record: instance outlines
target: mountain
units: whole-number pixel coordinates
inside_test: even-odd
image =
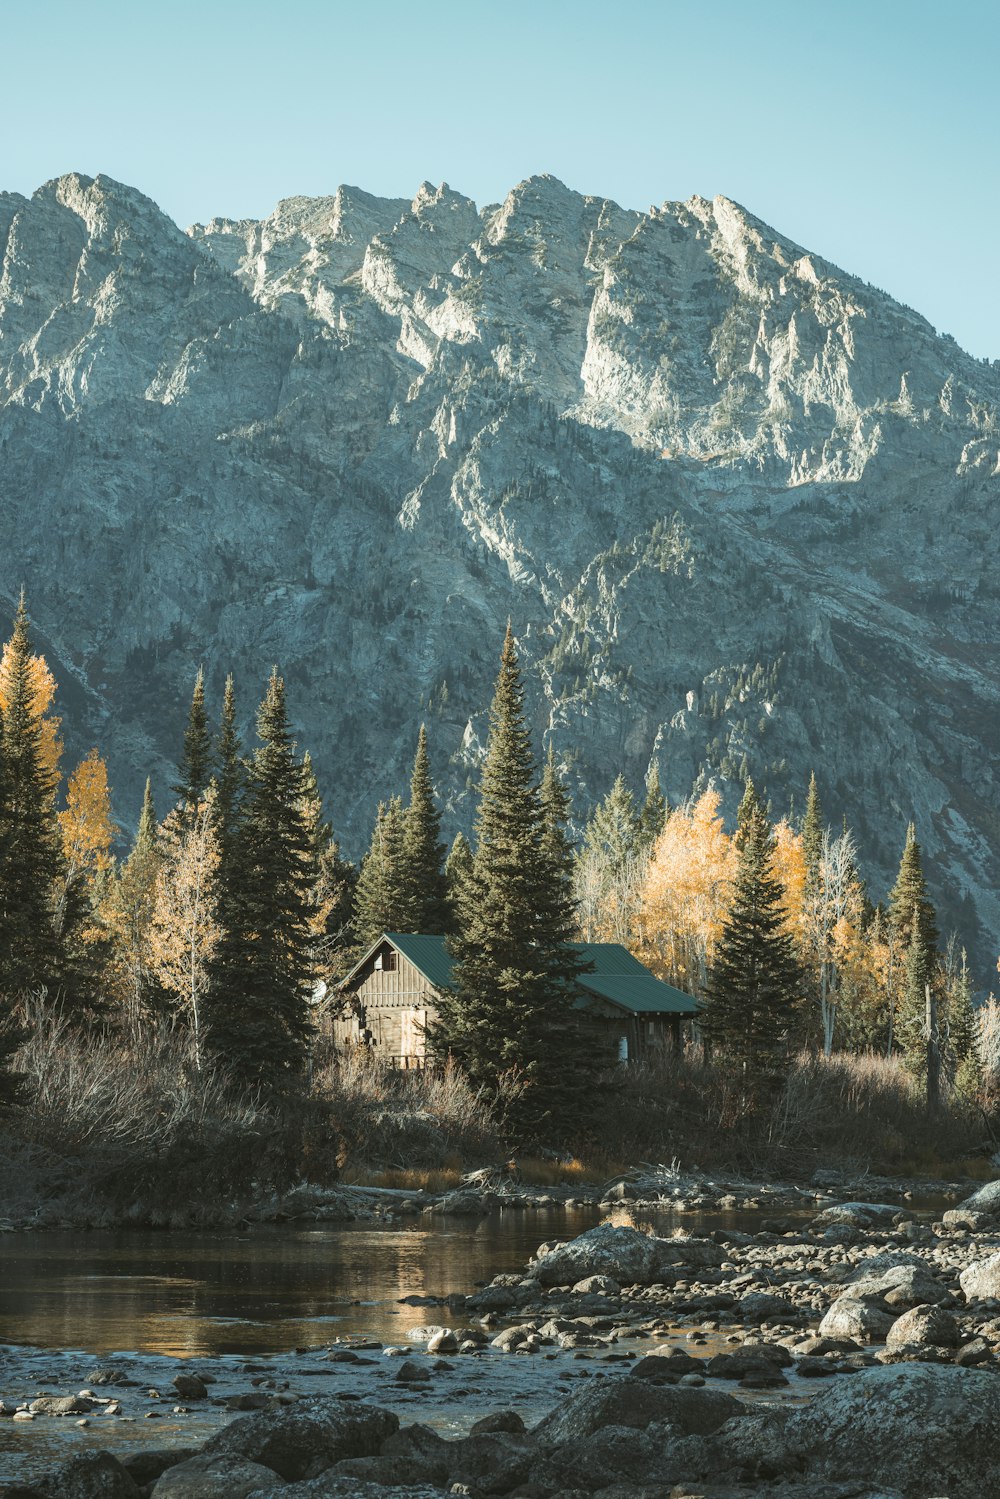
[[[674,801],[715,778],[733,811],[743,768],[766,787],[776,811],[801,806],[814,767],[828,817],[855,825],[873,895],[883,895],[914,817],[945,926],[957,923],[986,981],[1000,930],[998,599],[994,541],[1000,493],[1000,366],[975,361],[916,313],[788,240],[725,198],[669,202],[640,214],[536,176],[484,210],[447,187],[421,186],[411,204],[342,187],[332,197],[286,199],[263,221],[216,220],[183,233],[145,196],[108,178],[66,175],[26,197],[0,195],[0,587],[12,601],[21,584],[58,677],[70,749],[107,751],[123,820],[134,820],[146,771],[167,786],[198,662],[218,703],[224,673],[234,669],[247,723],[272,661],[280,664],[344,844],[359,853],[379,798],[402,788],[423,718],[454,824],[465,821],[506,616],[510,615],[530,672],[535,723],[566,759],[578,810],[602,795],[620,768],[638,788],[653,758]]]

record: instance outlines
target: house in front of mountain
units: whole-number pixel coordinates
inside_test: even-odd
[[[453,966],[442,936],[385,932],[357,962],[341,984],[339,1013],[333,1022],[333,1039],[339,1050],[365,1045],[396,1068],[423,1068],[427,1059],[426,1029],[434,1017],[438,993],[450,986]],[[699,1007],[693,997],[659,980],[620,943],[580,943],[572,945],[591,962],[592,970],[578,977],[579,1007],[587,1012],[609,1060],[628,1062],[680,1046],[681,1024],[694,1018]]]

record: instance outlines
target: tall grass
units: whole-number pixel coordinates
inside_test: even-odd
[[[935,1174],[986,1148],[989,1134],[981,1111],[972,1101],[956,1097],[929,1114],[923,1090],[899,1060],[869,1055],[838,1054],[828,1058],[804,1052],[796,1058],[786,1076],[767,1087],[749,1086],[727,1063],[707,1064],[695,1056],[672,1057],[630,1068],[607,1099],[601,1118],[603,1149],[627,1159],[667,1161],[677,1157],[683,1165],[804,1177],[819,1166],[897,1174]]]

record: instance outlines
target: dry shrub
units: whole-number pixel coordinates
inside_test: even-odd
[[[922,1089],[900,1061],[869,1055],[837,1054],[830,1058],[804,1052],[795,1058],[785,1078],[747,1082],[723,1061],[709,1065],[695,1056],[670,1057],[631,1068],[609,1091],[602,1138],[606,1150],[625,1159],[667,1161],[677,1156],[687,1166],[803,1176],[820,1166],[929,1174],[982,1148],[984,1132],[981,1113],[958,1095],[929,1114]]]
[[[346,1163],[355,1168],[458,1170],[455,1162],[475,1163],[497,1158],[500,1152],[496,1121],[485,1095],[473,1089],[457,1068],[449,1064],[440,1069],[403,1070],[390,1068],[370,1053],[359,1048],[338,1060],[332,1059],[314,1074],[312,1089],[314,1098],[324,1100],[344,1137]]]

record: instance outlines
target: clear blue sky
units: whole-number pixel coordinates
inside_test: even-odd
[[[351,0],[295,0],[266,4],[258,0],[34,0],[4,7],[4,130],[0,146],[0,187],[26,193],[64,171],[106,172],[142,189],[183,225],[217,215],[263,216],[282,195],[328,193],[344,181],[383,195],[410,196],[422,180],[445,181],[482,203],[497,201],[522,177],[548,170],[575,188],[640,208],[669,199],[724,193],[796,240],[915,307],[976,355],[1000,359],[1000,91],[1000,5],[992,0],[620,0]]]

